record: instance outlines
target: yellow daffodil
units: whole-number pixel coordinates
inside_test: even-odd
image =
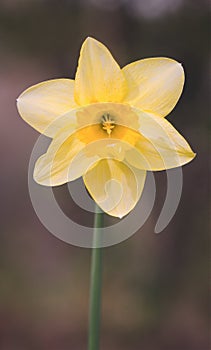
[[[82,176],[86,187],[95,201],[104,211],[113,216],[122,217],[133,209],[140,197],[145,183],[146,171],[155,171],[173,168],[184,165],[193,159],[195,155],[186,141],[164,117],[170,113],[176,104],[182,92],[184,81],[184,72],[181,64],[172,59],[166,58],[152,58],[140,60],[127,65],[121,69],[105,46],[93,38],[87,38],[82,46],[75,80],[67,79],[58,79],[46,81],[29,88],[21,94],[17,101],[18,110],[23,119],[37,130],[53,139],[46,153],[37,160],[34,171],[34,180],[40,184],[48,186],[57,186],[76,179]]]

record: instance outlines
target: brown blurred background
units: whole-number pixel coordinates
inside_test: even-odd
[[[16,110],[15,99],[28,86],[48,79],[62,77],[74,77],[80,46],[85,37],[92,36],[106,44],[121,66],[143,57],[162,56],[172,57],[183,63],[186,73],[186,85],[180,102],[168,118],[190,143],[197,156],[195,160],[183,168],[184,186],[180,205],[173,219],[166,229],[159,235],[154,234],[154,227],[165,198],[166,188],[165,173],[156,174],[157,194],[155,206],[151,215],[144,227],[127,241],[104,250],[104,270],[101,350],[208,350],[208,318],[208,185],[208,51],[209,19],[208,4],[203,0],[62,0],[0,0],[0,95],[1,117],[1,199],[0,290],[0,349],[5,350],[85,350],[87,342],[88,297],[89,289],[90,250],[71,246],[57,239],[44,228],[36,216],[30,201],[27,184],[28,163],[33,146],[39,134],[22,121]],[[67,201],[66,186],[60,188],[60,202]],[[74,207],[73,213],[77,218],[83,217],[81,209]]]

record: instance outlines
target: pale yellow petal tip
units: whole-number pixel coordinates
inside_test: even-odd
[[[190,154],[190,157],[192,161],[196,156],[198,154],[192,151]]]
[[[82,52],[84,48],[88,46],[94,45],[96,46],[101,44],[102,46],[101,42],[100,42],[94,38],[89,36],[87,37],[86,37],[82,44],[81,49]]]
[[[188,152],[187,154],[186,152],[186,157],[181,164],[177,165],[179,166],[183,166],[187,164],[188,164],[194,160],[197,154],[197,153],[192,152]],[[176,165],[175,168],[177,167]]]
[[[84,42],[89,41],[96,40],[96,39],[90,36],[86,37],[86,39],[84,41]]]
[[[23,92],[17,97],[16,102],[16,104],[19,115],[23,118],[22,114],[22,110],[21,106],[22,102],[22,98]]]
[[[126,216],[133,210],[135,206],[132,208],[129,209],[131,210],[127,210],[129,211],[122,213],[124,214],[119,214],[112,212],[108,212],[109,215],[117,218],[121,220],[122,219]]]
[[[44,186],[52,186],[50,179],[45,179],[47,178],[43,177],[42,173],[42,169],[39,165],[40,160],[41,156],[37,161],[35,165],[34,171],[33,174],[33,180],[38,184]]]
[[[87,47],[87,49],[92,50],[96,48],[100,48],[104,50],[108,50],[106,46],[100,41],[99,41],[96,39],[90,36],[88,36],[83,42],[81,48],[81,54]]]
[[[63,185],[68,182],[68,179],[64,180],[65,179],[56,179],[48,177],[49,178],[45,178],[40,175],[34,171],[33,178],[34,181],[39,185],[49,187],[55,187]]]
[[[197,154],[193,152],[191,152],[189,156],[189,160],[188,158],[187,163],[186,161],[183,165],[187,164],[194,160]]]
[[[52,187],[50,183],[48,184],[47,185],[44,181],[44,183],[37,178],[38,177],[33,176],[33,180],[39,185],[43,186]]]
[[[131,208],[126,210],[122,211],[119,207],[120,210],[118,210],[118,205],[114,208],[112,210],[108,210],[103,206],[101,206],[101,202],[100,204],[94,197],[93,199],[98,206],[100,207],[103,212],[110,216],[117,218],[121,220],[122,219],[130,213],[135,207],[137,203],[137,202],[131,207],[129,207]]]
[[[118,214],[114,212],[106,211],[105,209],[101,208],[101,210],[105,213],[110,216],[115,217],[121,220],[122,219],[131,212],[134,208],[131,209],[127,212],[123,214]],[[96,202],[98,205],[100,208],[100,204]]]
[[[45,182],[47,181],[43,181],[41,177],[39,177],[39,176],[35,171],[35,169],[33,175],[33,180],[38,184],[44,186],[50,186],[52,185]]]
[[[33,175],[33,178],[36,183],[40,185],[45,186],[51,187],[54,186],[54,185],[51,180],[50,171],[51,168],[49,164],[48,164],[47,168],[45,164],[46,154],[43,154],[42,156],[38,158],[35,164]]]
[[[97,43],[101,44],[102,43],[93,37],[89,36],[87,37],[86,38],[83,43],[83,44],[88,43]]]
[[[195,158],[197,155],[198,154],[193,152],[192,157],[191,161],[192,160],[195,159]]]

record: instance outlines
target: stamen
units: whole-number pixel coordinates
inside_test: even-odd
[[[103,130],[105,130],[110,137],[111,133],[115,126],[115,121],[111,118],[109,114],[107,113],[102,116],[102,126]]]

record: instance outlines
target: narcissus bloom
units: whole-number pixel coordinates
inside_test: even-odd
[[[192,160],[195,155],[186,141],[164,117],[170,113],[176,104],[182,92],[184,81],[184,72],[181,64],[172,59],[166,58],[152,58],[140,60],[127,65],[121,69],[105,46],[93,38],[87,38],[82,46],[75,80],[67,79],[59,79],[51,80],[32,86],[22,93],[17,101],[18,110],[23,119],[38,131],[53,139],[46,153],[37,160],[34,171],[34,178],[39,184],[49,186],[57,186],[76,179],[82,176],[87,189],[102,210],[113,216],[122,217],[132,210],[141,196],[145,181],[147,171],[157,171],[181,166]]]

